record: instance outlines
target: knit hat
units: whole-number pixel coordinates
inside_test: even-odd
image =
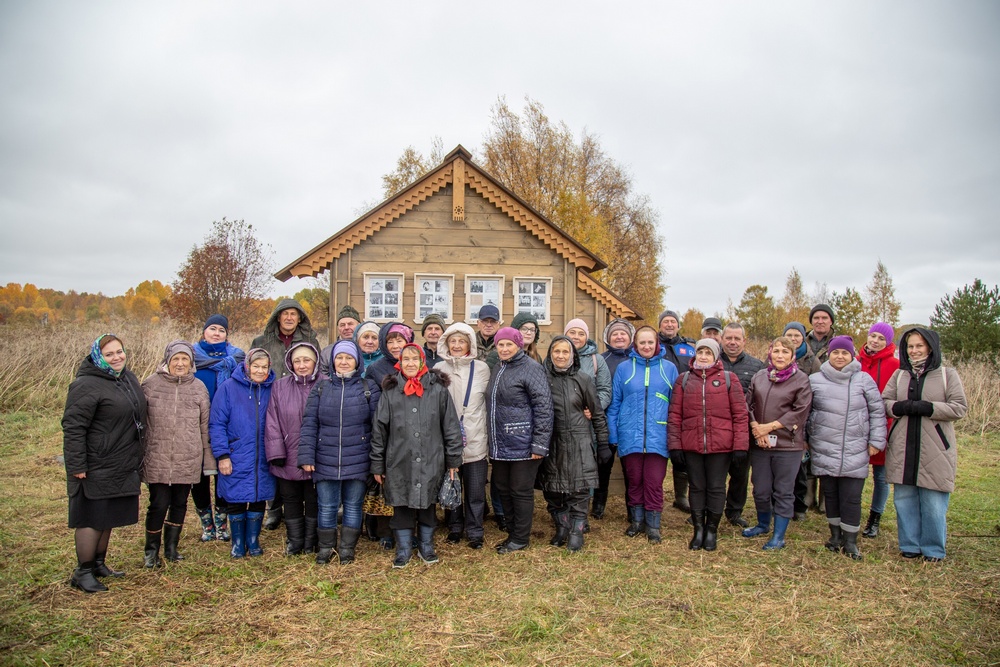
[[[582,329],[585,333],[586,336],[589,340],[590,336],[589,328],[584,319],[576,318],[571,320],[565,325],[564,330],[564,336],[571,328],[578,328]]]
[[[674,318],[679,324],[682,321],[678,314],[674,311],[668,309],[662,312],[659,317],[657,322],[657,326],[659,326],[664,318],[669,316]]]
[[[228,319],[224,315],[218,314],[213,314],[207,319],[203,328],[204,332],[209,326],[216,325],[222,326],[228,333],[229,327]]]
[[[442,332],[446,327],[444,318],[439,313],[431,313],[423,318],[421,329],[421,336],[424,336],[427,327],[432,324],[436,324],[441,328]]]
[[[707,317],[703,322],[702,327],[702,331],[711,330],[715,330],[720,332],[723,330],[723,326],[721,320],[715,317]]]
[[[695,348],[696,350],[703,348],[708,348],[713,354],[716,362],[720,357],[721,352],[719,344],[713,339],[705,338],[697,341]]]
[[[355,328],[354,337],[355,341],[359,340],[363,332],[370,331],[378,335],[380,329],[379,325],[371,321],[366,321]]]
[[[307,342],[304,342],[297,344],[290,348],[290,352],[292,350],[301,351],[307,353],[315,362],[317,357],[316,350],[312,345]]]
[[[343,318],[349,317],[359,322],[361,321],[361,317],[359,313],[355,308],[348,304],[342,307],[338,314],[336,322],[338,324]]]
[[[804,325],[798,322],[793,321],[785,325],[783,330],[783,334],[791,329],[795,329],[801,333],[804,339],[806,335],[806,329]]]
[[[809,321],[811,325],[814,314],[821,311],[828,314],[831,319],[831,323],[835,323],[835,317],[834,313],[832,309],[829,305],[823,304],[818,304],[812,308],[809,315]]]
[[[522,336],[520,332],[512,327],[503,327],[498,331],[494,337],[494,344],[495,344],[502,340],[508,340],[514,343],[519,348],[523,348],[524,345]]]
[[[851,354],[852,358],[856,356],[856,352],[853,340],[850,336],[844,335],[838,336],[831,339],[828,349],[831,353],[835,350],[846,350]]]
[[[525,324],[530,323],[534,324],[537,330],[539,325],[536,316],[529,312],[519,312],[513,319],[511,324],[512,328],[519,329]]]
[[[385,335],[385,339],[394,334],[399,334],[403,336],[404,340],[408,343],[412,343],[414,338],[414,334],[412,329],[404,324],[400,323],[391,323]]]
[[[360,363],[359,351],[357,345],[352,341],[341,340],[335,343],[330,354],[330,367],[333,368],[333,363],[337,355],[343,353],[348,354],[354,358],[356,362]]]
[[[635,334],[635,328],[631,323],[623,319],[619,318],[612,321],[604,330],[604,343],[610,348],[610,338],[613,332],[617,330],[622,330],[628,333],[630,344]]]
[[[481,307],[478,313],[478,320],[487,319],[493,319],[500,322],[500,314],[499,309],[494,305],[488,304]]]
[[[876,322],[869,328],[869,334],[874,333],[880,334],[885,338],[887,342],[893,342],[894,338],[894,330],[892,326],[883,322]]]

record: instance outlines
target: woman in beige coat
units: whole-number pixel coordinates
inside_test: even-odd
[[[194,350],[189,342],[178,340],[166,345],[163,363],[142,385],[148,406],[148,430],[140,477],[149,487],[149,506],[146,517],[145,568],[160,567],[159,551],[162,537],[165,559],[172,561],[183,560],[177,548],[191,486],[199,482],[203,474],[216,474],[216,464],[209,444],[208,427],[210,408],[207,387],[193,375]]]
[[[921,328],[912,328],[903,334],[900,344],[900,367],[891,377],[882,394],[888,414],[896,418],[888,438],[885,468],[887,481],[893,484],[899,546],[903,558],[937,562],[945,558],[946,514],[951,493],[954,489],[957,459],[955,433],[953,423],[967,414],[967,403],[960,377],[955,369],[943,367],[937,332]]]

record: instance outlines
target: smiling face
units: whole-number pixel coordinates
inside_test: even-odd
[[[270,361],[266,358],[260,358],[253,361],[250,365],[250,379],[252,382],[259,383],[263,382],[268,378],[270,367]]]
[[[421,367],[422,363],[419,351],[412,347],[407,347],[403,351],[399,361],[401,370],[404,376],[408,378],[415,378]]]
[[[883,334],[876,332],[869,332],[866,343],[868,348],[871,352],[878,352],[884,349],[888,344]]]
[[[907,354],[911,362],[918,362],[922,361],[928,357],[930,353],[930,349],[923,337],[914,332],[907,337],[906,344]]]
[[[572,364],[573,358],[573,352],[569,342],[564,340],[554,342],[550,349],[549,355],[553,365],[558,369],[564,370],[569,368]]]
[[[784,332],[783,336],[787,338],[795,345],[796,349],[802,345],[804,339],[800,331],[793,328],[791,328]]]
[[[111,340],[101,348],[101,352],[102,356],[115,373],[119,373],[125,368],[126,362],[126,355],[122,345],[118,340]]]
[[[581,328],[577,327],[573,327],[566,332],[566,336],[573,342],[574,347],[579,350],[587,343],[587,333]]]
[[[620,327],[611,332],[608,339],[610,347],[614,349],[626,349],[631,343],[631,339],[628,332]]]
[[[636,334],[635,346],[640,356],[646,359],[650,359],[655,355],[657,344],[656,334],[651,329],[645,329]]]
[[[426,342],[431,345],[435,345],[439,342],[440,338],[443,333],[443,330],[441,326],[437,324],[431,324],[426,327],[423,335]]]
[[[168,371],[172,376],[179,377],[187,376],[191,371],[191,359],[186,353],[178,352],[171,357],[168,362]]]
[[[226,341],[227,337],[227,332],[225,328],[217,324],[213,324],[204,329],[203,336],[205,341],[211,344],[217,344]]]
[[[468,356],[471,349],[470,344],[465,335],[458,333],[449,336],[447,343],[448,351],[451,356],[457,358]]]
[[[665,316],[660,323],[660,330],[666,337],[671,338],[677,335],[679,328],[679,322],[672,316]]]
[[[342,317],[337,324],[338,336],[340,340],[352,340],[355,328],[358,326],[359,322],[355,319],[351,317]]]
[[[300,322],[301,316],[297,308],[289,308],[282,311],[279,315],[279,328],[281,333],[287,336],[293,334]]]
[[[695,357],[696,362],[703,365],[711,365],[715,363],[715,357],[713,352],[708,347],[701,347],[697,349]]]
[[[366,331],[359,336],[358,343],[359,346],[362,351],[367,354],[373,354],[378,348],[378,337],[376,333],[372,331]]]
[[[725,353],[729,358],[735,360],[745,350],[745,338],[743,329],[733,329],[727,328],[722,337],[722,346]]]
[[[336,354],[334,360],[334,368],[337,373],[348,373],[354,371],[357,367],[357,360],[350,354],[343,352]]]
[[[506,361],[512,358],[519,350],[518,346],[510,340],[504,339],[496,343],[496,350],[499,357],[502,361]]]
[[[854,359],[847,350],[840,349],[836,349],[829,352],[829,361],[832,367],[836,370],[841,370],[849,364]]]
[[[386,347],[392,358],[398,360],[400,352],[406,344],[405,338],[400,333],[392,333],[387,336],[386,341]]]
[[[292,359],[292,364],[295,375],[302,377],[308,377],[312,375],[316,366],[316,362],[313,356],[305,348],[299,347],[293,352]]]
[[[775,342],[772,347],[771,352],[771,359],[772,363],[777,370],[783,370],[790,365],[794,356],[794,352],[780,342]]]

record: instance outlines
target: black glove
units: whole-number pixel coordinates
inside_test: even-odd
[[[608,444],[604,443],[598,445],[597,458],[600,465],[605,465],[609,463],[613,460],[614,454]]]
[[[911,401],[911,414],[916,416],[925,417],[930,417],[933,413],[933,405],[931,402],[922,400]]]
[[[913,414],[912,409],[912,401],[906,400],[901,401],[896,401],[892,407],[892,413],[897,417],[907,416]]]
[[[670,450],[669,455],[674,467],[679,470],[686,469],[686,460],[684,450]]]
[[[736,464],[741,465],[747,461],[748,455],[748,450],[734,450],[732,454],[731,462]]]
[[[277,458],[269,461],[270,465],[280,468],[284,467],[286,463],[286,458]]]

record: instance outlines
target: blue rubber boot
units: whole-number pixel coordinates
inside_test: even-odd
[[[405,568],[412,556],[412,551],[413,529],[406,529],[404,530],[393,530],[396,547],[396,554],[392,564],[392,568],[399,569]]]
[[[624,534],[629,537],[634,537],[645,532],[645,509],[643,506],[633,507],[628,507],[630,522]]]
[[[252,557],[262,556],[264,552],[259,542],[259,538],[262,526],[264,516],[264,512],[247,512],[246,517],[246,546],[248,555]]]
[[[770,532],[771,513],[758,513],[757,521],[757,525],[743,530],[742,533],[743,536],[749,538],[755,537],[766,534]]]
[[[791,518],[782,517],[776,515],[774,519],[774,532],[770,540],[762,546],[762,550],[778,550],[784,548],[785,544],[785,534]]]
[[[246,556],[246,545],[245,541],[246,529],[246,513],[240,513],[238,514],[230,514],[228,518],[231,538],[231,557],[237,559],[242,558]]]
[[[418,526],[419,541],[417,549],[419,557],[427,564],[432,564],[437,563],[439,559],[435,551],[433,541],[434,527],[420,524]]]

